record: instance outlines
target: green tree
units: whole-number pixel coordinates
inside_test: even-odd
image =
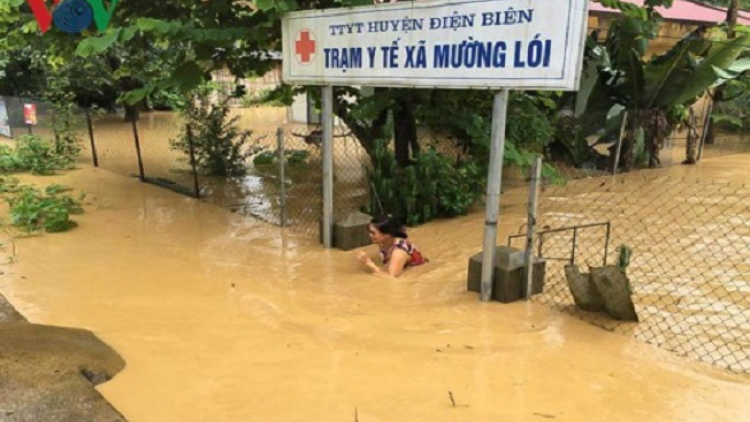
[[[0,93],[43,98],[44,93],[54,91],[53,82],[58,79],[65,81],[77,104],[88,107],[97,106],[104,108],[113,108],[118,98],[126,93],[144,86],[151,81],[170,71],[173,57],[170,50],[173,46],[137,36],[130,37],[127,43],[116,43],[108,33],[100,34],[93,28],[87,30],[79,36],[64,33],[54,28],[42,35],[25,0],[7,0],[0,4]],[[102,38],[109,47],[100,54],[78,55],[79,43],[90,37]],[[144,104],[142,99],[125,104],[127,117],[137,119],[137,111]],[[113,21],[129,19],[127,9],[121,12],[118,7]],[[134,3],[138,0],[120,3]]]

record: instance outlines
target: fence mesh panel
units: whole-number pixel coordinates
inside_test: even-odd
[[[611,331],[630,335],[668,350],[740,373],[750,373],[750,263],[747,252],[750,248],[750,186],[742,184],[714,183],[695,180],[629,175],[613,178],[595,178],[571,182],[564,186],[547,186],[539,196],[537,254],[546,260],[546,283],[543,293],[534,297],[535,301],[576,316]],[[571,293],[577,282],[569,264],[575,264],[584,274],[592,267],[618,264],[620,244],[633,249],[626,272],[639,322],[621,322],[608,317],[603,312],[586,312]],[[596,223],[602,224],[573,230],[554,230]],[[522,247],[524,238],[510,239],[513,246]],[[584,281],[586,288],[592,288],[593,278]]]

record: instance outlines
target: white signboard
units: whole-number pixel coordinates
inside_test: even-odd
[[[0,135],[10,138],[12,138],[12,134],[11,127],[9,121],[6,104],[4,98],[0,97]]]
[[[588,0],[478,0],[406,2],[353,8],[320,10],[290,13],[282,20],[283,42],[283,78],[286,82],[307,85],[354,85],[420,87],[570,90],[577,90],[587,23]]]

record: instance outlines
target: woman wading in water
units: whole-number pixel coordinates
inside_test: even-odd
[[[369,268],[374,275],[397,277],[408,267],[424,264],[428,261],[415,246],[407,238],[407,234],[402,224],[389,215],[373,218],[368,226],[368,233],[372,242],[378,245],[383,267],[376,265],[364,250],[357,253],[357,259]]]

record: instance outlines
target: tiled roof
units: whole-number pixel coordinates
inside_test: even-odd
[[[709,6],[685,0],[675,0],[671,8],[657,8],[657,10],[665,19],[682,21],[701,22],[714,24],[719,23],[724,21],[726,17],[726,10],[716,7]],[[620,13],[617,10],[609,9],[598,3],[592,1],[590,4],[590,12],[605,12]],[[738,23],[745,25],[750,25],[750,13],[746,12],[740,12],[738,19]],[[643,5],[643,0],[621,0],[641,6]]]

